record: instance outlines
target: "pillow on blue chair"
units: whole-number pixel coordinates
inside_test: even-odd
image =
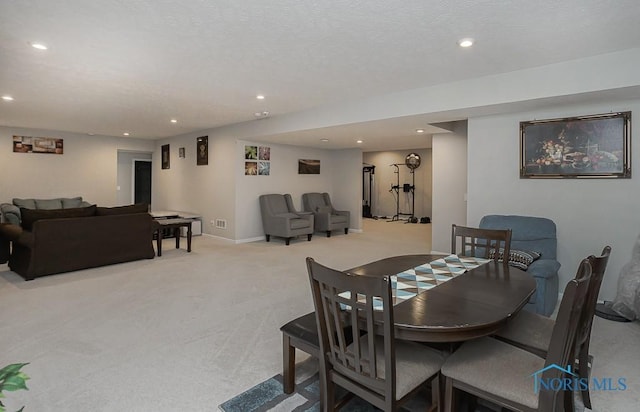
[[[518,250],[510,250],[508,264],[510,265],[526,271],[531,263],[536,260],[540,258],[541,254],[534,251]],[[499,249],[498,261],[502,262],[504,252],[503,247]],[[489,258],[493,259],[495,254],[495,250],[491,249],[489,254]]]

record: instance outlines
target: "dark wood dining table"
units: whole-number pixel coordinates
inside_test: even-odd
[[[396,339],[426,342],[458,342],[493,334],[500,329],[523,308],[536,289],[535,279],[523,271],[514,267],[491,261],[414,296],[395,305],[393,310]],[[447,256],[424,254],[389,257],[353,268],[345,271],[353,274],[371,276],[391,276]]]

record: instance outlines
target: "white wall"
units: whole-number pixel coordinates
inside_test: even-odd
[[[304,192],[329,192],[335,205],[344,205],[352,214],[352,228],[360,229],[360,198],[360,168],[362,157],[360,150],[333,151],[285,145],[266,144],[235,138],[225,127],[202,132],[193,133],[157,141],[153,160],[153,209],[186,211],[203,215],[203,232],[240,242],[259,239],[264,237],[259,209],[258,195],[268,193],[290,193],[297,208],[302,209],[301,197]],[[244,145],[266,146],[271,147],[270,176],[246,176],[244,172]],[[209,164],[205,166],[196,166],[196,137],[209,135]],[[321,175],[298,175],[298,159],[319,159],[321,163]],[[161,169],[160,149],[163,144],[170,144],[170,169]],[[210,222],[221,218],[227,221],[227,229],[216,229]],[[185,147],[186,158],[178,158],[179,147]]]
[[[56,131],[0,127],[0,202],[11,202],[11,198],[42,198],[82,196],[85,200],[103,206],[113,206],[117,204],[117,161],[118,150],[145,151],[150,152],[154,150],[156,143],[147,140],[100,136],[92,136]],[[13,153],[12,142],[12,135],[60,138],[64,139],[64,154],[60,155],[51,154]]]
[[[414,216],[419,217],[432,216],[432,149],[414,149],[409,150],[376,152],[367,152],[363,154],[363,162],[375,166],[374,185],[372,191],[372,215],[377,216],[386,216],[390,218],[396,214],[396,197],[390,190],[391,186],[397,184],[396,168],[389,165],[394,164],[399,164],[400,180],[400,213],[411,213],[411,197],[401,191],[404,183],[413,184],[412,177],[408,168],[404,165],[406,156],[410,153],[417,153],[421,159],[421,164],[415,171],[415,207]],[[409,216],[401,216],[405,220]],[[368,180],[364,183],[369,185]]]
[[[350,229],[357,231],[362,230],[362,185],[361,181],[362,175],[362,152],[359,148],[349,150],[337,150],[331,151],[332,189],[330,193],[332,203],[335,209],[340,210],[350,210]]]
[[[467,221],[467,204],[466,200],[467,188],[467,137],[466,122],[458,122],[452,133],[434,135],[432,144],[433,158],[433,197],[432,206],[433,210],[432,229],[432,251],[447,253],[451,250],[451,224],[465,225]]]
[[[152,152],[140,152],[118,151],[117,160],[118,165],[117,168],[117,205],[126,205],[134,203],[133,190],[133,160],[147,160],[151,161],[152,157]]]
[[[361,161],[361,152],[357,149],[343,152],[284,145],[275,145],[239,140],[236,145],[235,156],[237,160],[236,169],[236,232],[235,239],[239,241],[262,239],[264,235],[261,219],[258,198],[260,194],[277,193],[290,193],[297,210],[302,210],[302,194],[308,192],[327,192],[331,195],[334,205],[351,211],[353,223],[359,212],[359,207],[358,172]],[[271,147],[270,176],[245,176],[244,171],[244,145],[265,146]],[[308,175],[298,174],[298,159],[319,159],[321,164],[319,175]],[[337,180],[339,184],[333,184]]]
[[[640,182],[636,165],[631,179],[519,179],[519,122],[537,119],[544,119],[622,111],[640,112],[640,100],[629,101],[599,102],[594,104],[553,107],[544,110],[470,119],[468,123],[468,180],[469,184],[468,201],[468,220],[470,225],[477,225],[484,214],[517,214],[548,217],[556,223],[558,239],[558,257],[561,264],[560,281],[561,289],[574,276],[580,259],[592,254],[598,254],[605,245],[611,245],[613,250],[601,290],[600,298],[610,300],[615,297],[619,272],[623,265],[630,260],[632,247],[640,231],[640,220],[637,215],[640,208]],[[640,145],[632,144],[632,160],[638,159]]]
[[[234,155],[236,148],[236,138],[211,130],[203,132],[197,132],[155,142],[156,148],[153,158],[152,176],[153,180],[152,201],[154,210],[170,210],[190,212],[202,215],[203,232],[224,238],[235,239],[235,224],[236,218],[235,204],[237,159]],[[196,139],[201,136],[208,136],[209,156],[207,165],[196,165]],[[170,169],[161,169],[161,147],[165,144],[170,144]],[[210,222],[216,219],[227,220],[227,229],[216,229]],[[185,147],[185,158],[178,158],[179,147]]]

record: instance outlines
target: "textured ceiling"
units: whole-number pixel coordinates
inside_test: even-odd
[[[638,0],[511,0],[312,0],[179,0],[0,0],[0,94],[14,96],[14,102],[0,102],[0,125],[48,129],[118,136],[128,130],[132,137],[160,138],[252,120],[255,112],[268,111],[274,116],[405,90],[522,69],[637,47],[640,41]],[[457,48],[456,41],[469,35],[478,41],[472,49]],[[37,51],[28,45],[35,40],[49,45],[48,51]],[[267,97],[262,102],[254,98],[259,92]],[[171,125],[171,117],[180,121]]]

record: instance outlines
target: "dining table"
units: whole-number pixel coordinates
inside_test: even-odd
[[[493,334],[503,327],[524,307],[536,290],[535,279],[522,270],[493,260],[479,259],[472,264],[468,264],[468,259],[454,255],[416,254],[388,257],[346,270],[349,274],[368,276],[395,277],[395,284],[402,278],[413,279],[406,282],[418,284],[412,293],[406,293],[406,289],[397,289],[398,298],[393,308],[396,339],[424,342],[460,342]],[[420,286],[428,283],[428,279],[433,279],[433,283],[424,288]],[[415,281],[411,274],[419,275]]]

